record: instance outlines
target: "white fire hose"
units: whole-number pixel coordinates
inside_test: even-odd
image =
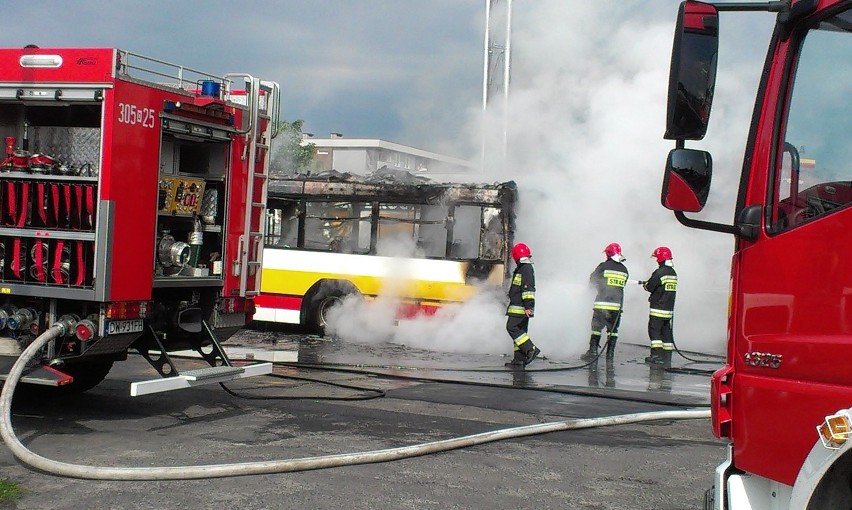
[[[82,479],[105,480],[183,480],[292,472],[371,463],[386,462],[452,450],[496,441],[561,431],[661,420],[700,419],[708,418],[711,413],[708,409],[647,412],[596,418],[579,419],[515,427],[415,445],[366,452],[309,457],[297,459],[191,466],[133,467],[105,467],[74,464],[47,459],[27,449],[15,436],[11,421],[11,406],[13,393],[27,363],[46,343],[63,334],[65,326],[55,325],[34,340],[21,354],[8,375],[0,395],[0,412],[2,416],[0,423],[0,434],[14,455],[22,462],[38,470],[55,475]]]

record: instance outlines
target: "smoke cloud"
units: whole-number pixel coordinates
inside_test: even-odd
[[[503,111],[491,107],[483,122],[482,105],[470,105],[466,139],[447,141],[442,148],[450,153],[466,149],[475,162],[485,139],[484,172],[473,179],[489,182],[516,180],[520,195],[515,239],[531,245],[537,278],[537,308],[529,334],[550,358],[574,357],[588,347],[593,295],[587,284],[590,272],[604,259],[603,248],[612,241],[622,244],[631,280],[646,280],[658,264],[649,255],[660,244],[671,248],[679,278],[675,320],[675,340],[680,349],[724,353],[730,260],[734,240],[728,235],[685,228],[659,202],[665,157],[674,144],[663,139],[669,61],[678,1],[649,5],[645,2],[616,0],[580,3],[557,0],[539,0],[535,2],[516,2],[513,9],[512,64],[508,112],[507,146],[503,147]],[[687,145],[711,151],[714,157],[714,186],[702,220],[731,223],[740,166],[764,48],[773,20],[767,15],[757,21],[752,13],[729,19],[722,13],[719,73],[711,125],[705,140]],[[368,336],[431,349],[511,352],[511,342],[505,330],[504,302],[493,296],[485,296],[440,314],[381,330]],[[640,286],[628,284],[619,341],[647,345],[647,294]],[[337,329],[350,332],[372,327],[368,324]],[[365,305],[381,310],[382,299]]]
[[[508,142],[506,163],[500,166],[502,111],[489,112],[486,161],[485,178],[518,180],[520,201],[516,239],[531,245],[539,279],[537,315],[530,334],[546,353],[576,354],[588,346],[592,298],[587,288],[588,275],[604,257],[602,250],[609,242],[619,242],[624,249],[631,280],[646,280],[658,264],[649,256],[656,246],[670,246],[680,279],[675,314],[675,339],[679,348],[724,353],[730,260],[734,240],[728,235],[685,228],[659,202],[665,156],[674,143],[663,140],[669,60],[677,8],[673,1],[663,17],[639,2],[599,2],[582,4],[543,0],[533,9],[515,8],[513,26],[513,65],[508,108]],[[716,170],[711,198],[701,219],[730,223],[736,194],[737,177],[760,67],[759,55],[739,56],[732,62],[726,60],[745,33],[759,38],[753,27],[744,32],[745,19],[728,20],[723,14],[716,102],[707,141],[689,144],[713,152]],[[647,294],[640,286],[628,284],[619,341],[647,345]],[[766,18],[763,42],[767,41],[772,19]],[[473,112],[471,125],[477,125],[479,112]]]

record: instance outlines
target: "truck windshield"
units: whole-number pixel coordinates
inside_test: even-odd
[[[821,217],[852,203],[852,118],[848,113],[852,108],[852,32],[852,11],[848,10],[823,20],[814,26],[801,41],[795,71],[795,80],[790,99],[783,154],[775,171],[772,215],[769,226],[770,231],[778,232],[793,228],[812,219]]]

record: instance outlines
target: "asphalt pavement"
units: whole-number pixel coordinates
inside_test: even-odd
[[[678,360],[673,371],[653,370],[641,363],[642,346],[620,346],[619,357],[609,366],[601,359],[591,368],[569,361],[538,360],[525,371],[506,370],[500,356],[469,355],[448,364],[439,354],[400,347],[393,349],[341,344],[327,339],[247,331],[228,342],[232,357],[279,359],[274,375],[227,383],[228,393],[217,384],[139,397],[129,397],[128,383],[152,377],[153,370],[138,356],[116,365],[104,383],[82,395],[59,398],[41,389],[20,389],[16,394],[12,418],[16,433],[30,450],[52,459],[93,466],[178,466],[293,459],[384,450],[530,425],[633,413],[707,407],[708,366]],[[24,487],[27,494],[7,507],[23,509],[136,508],[333,509],[512,509],[676,509],[701,508],[704,490],[711,485],[714,466],[724,458],[724,443],[712,437],[708,419],[660,421],[556,432],[499,441],[393,461],[284,473],[183,481],[99,481],[72,479],[39,472],[17,462],[6,448],[0,450],[0,476]],[[179,359],[179,370],[197,366],[198,360]]]

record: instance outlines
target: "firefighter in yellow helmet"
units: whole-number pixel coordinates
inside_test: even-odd
[[[506,329],[513,341],[513,360],[505,365],[510,368],[521,368],[532,362],[541,352],[533,343],[528,333],[530,319],[534,316],[535,298],[535,278],[530,249],[525,243],[518,243],[512,249],[511,253],[516,265],[508,292],[509,303],[506,311],[507,319]]]

